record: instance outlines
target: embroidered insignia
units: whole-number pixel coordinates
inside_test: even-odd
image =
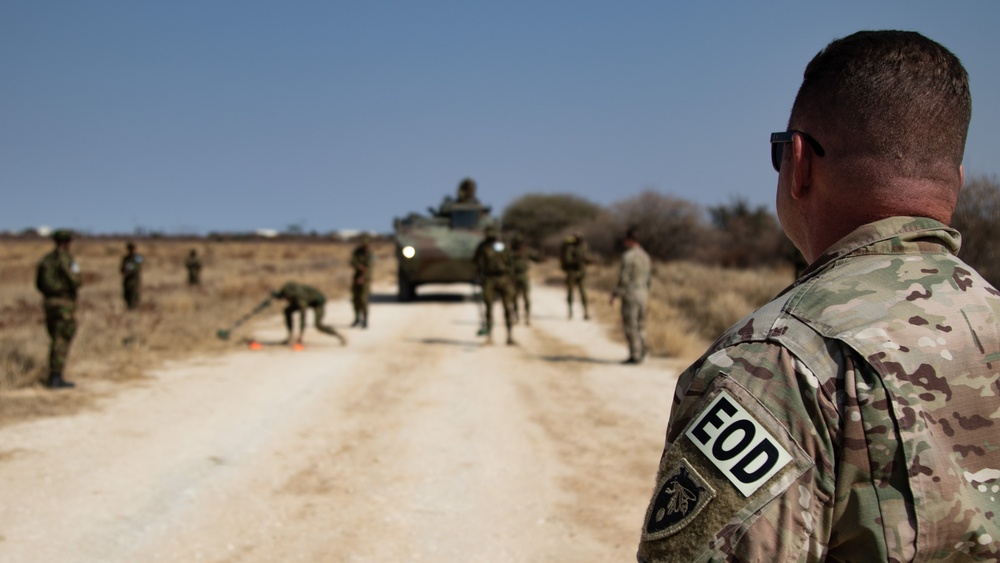
[[[792,460],[791,456],[769,430],[754,417],[736,399],[723,389],[686,432],[686,436],[729,480],[745,497],[749,497]]]
[[[666,476],[659,487],[647,512],[646,524],[643,531],[643,538],[647,540],[659,539],[673,534],[688,524],[716,495],[715,491],[683,458],[676,468]]]

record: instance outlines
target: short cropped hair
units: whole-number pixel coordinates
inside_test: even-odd
[[[805,69],[804,78],[793,105],[790,122],[814,124],[833,138],[839,157],[859,157],[871,159],[891,168],[893,173],[919,177],[932,172],[943,163],[957,167],[962,161],[971,113],[971,99],[967,72],[958,58],[941,45],[916,32],[896,31],[862,31],[832,42],[815,56]]]
[[[638,227],[632,226],[627,228],[625,235],[626,240],[638,241],[639,231]]]

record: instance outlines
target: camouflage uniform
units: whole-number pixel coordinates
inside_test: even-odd
[[[138,308],[140,297],[141,273],[143,262],[143,257],[136,253],[133,245],[129,245],[128,252],[123,258],[121,262],[120,272],[122,277],[123,296],[128,310],[134,310]]]
[[[502,301],[509,344],[513,344],[512,333],[514,303],[513,299],[514,295],[509,254],[504,248],[503,244],[497,239],[492,228],[487,230],[487,237],[478,245],[473,258],[479,272],[482,288],[482,293],[485,306],[485,328],[489,342],[492,342],[493,313],[492,308],[495,299],[498,294]]]
[[[191,250],[185,262],[185,266],[188,274],[188,285],[200,285],[200,276],[202,265],[200,260],[195,250]]]
[[[626,363],[640,363],[647,353],[645,327],[649,289],[651,282],[651,263],[648,255],[641,246],[636,245],[625,252],[622,257],[619,279],[613,295],[622,299],[621,310],[624,332],[629,348],[629,358]]]
[[[316,328],[321,332],[337,337],[343,343],[347,342],[345,338],[336,331],[333,327],[323,324],[322,320],[324,315],[326,298],[322,293],[313,287],[288,281],[276,292],[272,292],[272,297],[286,300],[289,304],[284,310],[285,322],[290,342],[293,334],[293,316],[295,312],[300,312],[299,335],[299,342],[302,342],[306,321],[306,309],[312,309],[314,314]]]
[[[512,270],[513,294],[513,310],[515,321],[519,318],[519,300],[523,300],[524,306],[524,319],[526,325],[530,325],[530,272],[531,262],[540,262],[541,258],[538,254],[528,249],[520,237],[515,237],[512,241],[510,262]]]
[[[959,233],[929,218],[895,217],[860,227],[830,248],[784,293],[731,328],[679,380],[664,450],[639,549],[639,561],[997,561],[1000,556],[1000,378],[1000,293],[957,257]]]
[[[70,345],[77,328],[75,313],[78,290],[81,284],[78,265],[66,248],[57,247],[39,262],[36,274],[36,287],[44,296],[43,304],[47,331],[50,337],[49,364],[49,376],[48,383],[50,387],[60,387],[73,385],[62,379]],[[57,231],[54,236],[57,242],[70,240],[70,235],[64,231]]]
[[[370,240],[366,237],[353,251],[350,263],[354,271],[351,290],[355,319],[352,326],[360,326],[367,329],[369,300],[372,278],[371,269],[374,261],[374,257],[370,249]]]
[[[585,244],[579,235],[570,236],[563,244],[560,252],[561,269],[566,273],[566,278],[568,313],[569,319],[573,316],[572,312],[574,288],[578,289],[584,313],[584,319],[589,319],[586,290],[585,288],[586,266],[589,262]]]

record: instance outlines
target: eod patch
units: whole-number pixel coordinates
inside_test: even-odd
[[[727,392],[723,389],[688,429],[685,435],[728,479],[745,497],[749,497],[774,475],[791,461],[792,457],[775,437]]]

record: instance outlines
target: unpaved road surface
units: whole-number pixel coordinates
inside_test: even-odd
[[[233,355],[176,364],[134,384],[118,385],[94,409],[72,416],[20,423],[0,429],[0,562],[282,562],[286,561],[343,562],[632,562],[660,451],[676,376],[675,364],[655,358],[638,367],[619,365],[626,348],[607,339],[607,326],[566,318],[562,291],[535,285],[533,326],[516,328],[517,347],[480,345],[476,305],[451,296],[426,294],[455,287],[423,288],[417,303],[397,304],[389,287],[373,302],[369,330],[343,329],[350,341],[346,347],[312,329],[307,332],[304,352],[273,344],[255,352],[235,344]],[[275,344],[285,336],[281,319],[274,316],[243,332]],[[351,319],[348,303],[329,303],[327,320]]]

